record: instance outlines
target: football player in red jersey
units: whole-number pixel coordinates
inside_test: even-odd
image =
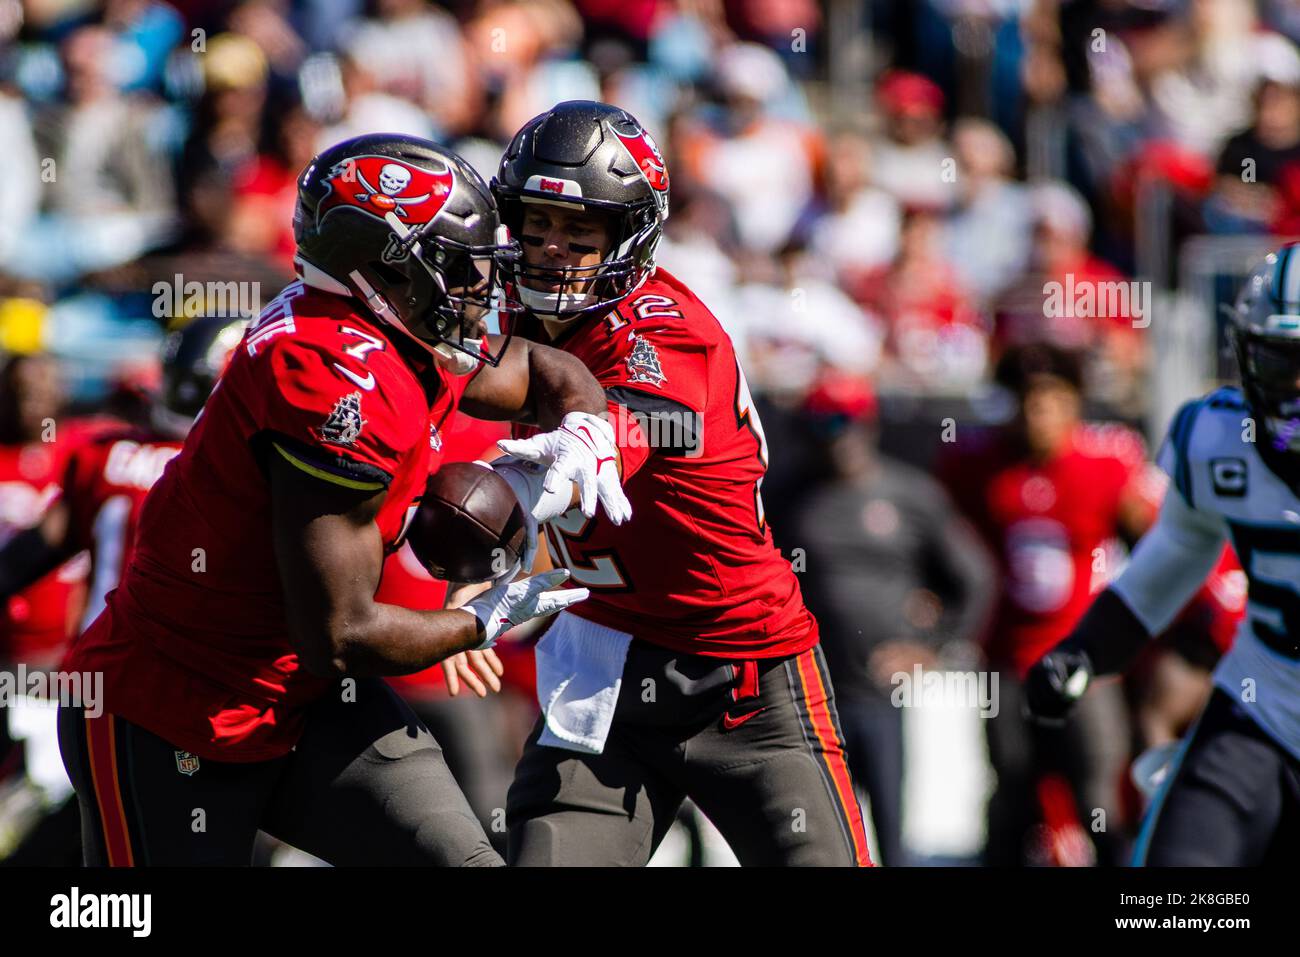
[[[37,521],[59,492],[59,481],[69,454],[88,435],[84,423],[59,421],[63,395],[55,358],[42,354],[12,356],[0,372],[0,542],[6,542]],[[55,666],[64,649],[75,610],[80,605],[85,563],[61,563],[20,587],[5,588],[5,603],[0,609],[0,664],[22,662],[31,667]]]
[[[80,617],[83,629],[102,611],[107,593],[117,585],[123,568],[129,564],[141,506],[168,461],[180,451],[184,437],[241,336],[244,320],[200,317],[164,340],[162,394],[137,415],[141,424],[110,427],[79,444],[68,457],[58,495],[37,523],[17,533],[0,548],[0,600],[6,600],[84,551],[90,556],[90,571],[86,605]],[[75,863],[82,858],[78,810],[66,780],[60,783],[68,790],[68,800],[63,800],[55,786],[28,778],[28,785],[38,787],[47,812],[6,859],[9,864]],[[43,733],[43,726],[35,724],[28,729],[27,748]],[[57,747],[53,723],[49,727],[49,746]]]
[[[655,267],[654,254],[668,210],[669,173],[649,134],[627,112],[598,102],[564,102],[526,124],[511,142],[493,185],[503,219],[523,244],[516,289],[527,310],[515,332],[578,356],[604,386],[618,429],[626,488],[637,517],[626,526],[571,510],[546,526],[551,552],[592,597],[555,621],[536,649],[541,719],[529,739],[507,801],[509,861],[521,864],[645,864],[688,795],[719,828],[745,864],[869,864],[866,838],[847,764],[815,621],[804,606],[795,574],[773,545],[759,491],[768,458],[764,435],[731,342],[709,310],[678,279]],[[518,461],[548,456],[553,440],[543,435],[501,443]],[[496,465],[508,480],[516,466],[509,459]]]
[[[68,458],[59,495],[35,524],[17,534],[0,549],[0,599],[25,587],[84,550],[90,554],[90,584],[80,632],[102,612],[107,594],[117,586],[123,569],[130,563],[141,507],[150,488],[183,445],[184,439],[226,362],[242,336],[245,320],[207,317],[192,320],[183,330],[172,333],[164,342],[163,393],[148,411],[148,422],[106,430],[78,446]]]
[[[525,507],[548,519],[541,488],[557,500],[628,509],[616,482],[588,498],[603,461],[617,458],[600,388],[579,362],[557,351],[485,336],[490,311],[511,309],[497,276],[517,249],[501,227],[486,184],[457,156],[412,136],[374,134],[343,142],[321,153],[300,176],[295,224],[301,280],[287,287],[249,328],[185,443],[145,500],[131,563],[102,614],[74,645],[64,668],[103,673],[102,701],[60,708],[60,743],[81,804],[87,861],[110,865],[248,863],[258,828],[331,863],[500,864],[432,738],[379,677],[421,670],[453,654],[489,647],[510,626],[585,598],[583,589],[556,592],[560,574],[497,583],[463,610],[422,612],[374,601],[385,553],[399,547],[409,513],[440,459],[436,431],[459,406],[479,416],[523,419],[566,430]]]
[[[1018,413],[1007,427],[984,433],[959,430],[955,449],[940,468],[958,506],[974,524],[999,562],[1004,581],[987,642],[988,661],[998,676],[999,710],[987,721],[990,754],[999,782],[989,805],[988,863],[1022,864],[1036,812],[1039,776],[1065,774],[1076,813],[1090,825],[1095,809],[1105,809],[1108,827],[1093,834],[1101,863],[1118,863],[1125,851],[1119,785],[1129,754],[1127,709],[1118,683],[1095,685],[1066,728],[1040,729],[1022,713],[1023,682],[1030,665],[1068,633],[1119,565],[1110,547],[1120,541],[1135,542],[1153,522],[1165,484],[1147,459],[1144,441],[1122,425],[1086,423],[1082,418],[1082,370],[1078,355],[1045,343],[1011,347],[999,360],[994,379],[1015,397]]]

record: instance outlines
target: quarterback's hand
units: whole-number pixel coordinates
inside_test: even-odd
[[[1038,723],[1051,726],[1063,724],[1067,715],[1089,686],[1093,671],[1089,657],[1085,652],[1058,648],[1048,653],[1032,666],[1026,677],[1025,686],[1025,712]]]
[[[568,569],[559,569],[513,582],[503,580],[481,595],[465,604],[462,609],[473,613],[482,625],[485,637],[478,650],[490,648],[502,634],[525,621],[559,612],[590,596],[587,588],[557,589],[569,576]]]
[[[622,524],[632,516],[631,505],[623,491],[617,465],[617,448],[612,426],[603,417],[575,411],[566,415],[558,429],[521,440],[503,440],[497,443],[503,452],[547,468],[540,483],[532,482],[529,490],[532,515],[540,523],[560,516],[571,507],[574,485],[578,491],[580,509],[587,518],[594,517],[598,503],[615,524]]]
[[[454,697],[459,694],[461,681],[479,697],[486,697],[489,689],[493,692],[499,692],[501,688],[500,678],[504,670],[503,665],[494,650],[489,649],[462,652],[444,660],[440,663],[443,670],[449,694]]]

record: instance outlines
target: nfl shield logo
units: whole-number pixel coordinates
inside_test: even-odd
[[[178,771],[187,776],[192,776],[199,770],[200,764],[200,760],[198,756],[186,751],[175,751],[175,757]]]

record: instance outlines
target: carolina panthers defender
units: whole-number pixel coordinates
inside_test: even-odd
[[[87,863],[115,865],[248,864],[258,829],[333,863],[500,865],[432,737],[379,677],[422,670],[454,654],[486,649],[510,626],[583,600],[585,590],[553,591],[562,574],[498,582],[463,610],[422,612],[374,600],[385,556],[400,546],[413,507],[442,458],[438,431],[455,411],[568,428],[540,467],[540,487],[522,486],[524,506],[544,519],[580,501],[593,514],[598,500],[622,515],[629,511],[616,479],[593,494],[602,461],[618,464],[601,389],[582,365],[559,351],[486,336],[489,314],[515,307],[497,278],[519,248],[502,228],[485,182],[456,155],[412,136],[374,134],[342,142],[318,155],[300,177],[295,224],[301,280],[285,288],[247,331],[179,454],[168,465],[144,503],[132,561],[102,613],[71,649],[65,668],[103,673],[102,701],[60,708],[59,731],[64,761],[80,801]],[[203,828],[192,826],[194,808],[204,809]],[[548,515],[545,494],[564,499]]]
[[[591,519],[572,511],[546,527],[551,551],[592,596],[557,619],[536,648],[540,701],[544,714],[524,748],[507,801],[509,861],[520,865],[645,864],[688,795],[718,827],[744,864],[870,864],[816,622],[803,603],[795,573],[773,545],[759,492],[767,461],[766,441],[730,340],[708,309],[682,282],[655,265],[655,252],[668,211],[669,172],[649,133],[627,112],[602,103],[571,100],[529,121],[510,143],[493,185],[503,219],[524,246],[515,270],[517,293],[526,308],[515,333],[579,357],[605,388],[619,435],[624,481],[638,518],[620,527],[613,512]],[[545,458],[553,441],[545,435],[499,443],[506,452],[528,459]],[[508,481],[521,465],[496,464]]]
[[[1214,690],[1200,717],[1184,740],[1148,810],[1134,851],[1135,864],[1247,866],[1274,862],[1293,851],[1300,832],[1300,245],[1290,244],[1268,257],[1246,282],[1232,312],[1230,335],[1239,366],[1242,388],[1223,388],[1181,407],[1157,459],[1174,484],[1151,531],[1140,540],[1125,571],[1097,599],[1072,633],[1032,667],[1025,688],[1030,711],[1041,720],[1060,720],[1094,677],[1123,671],[1148,637],[1164,630],[1217,564],[1224,538],[1230,538],[1248,578],[1247,614],[1214,674]]]

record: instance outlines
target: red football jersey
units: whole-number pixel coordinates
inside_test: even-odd
[[[306,471],[350,487],[389,492],[375,522],[389,551],[400,545],[409,510],[441,458],[440,430],[454,411],[469,378],[452,376],[433,363],[405,358],[384,328],[353,310],[351,300],[295,282],[285,289],[248,331],[178,455],[170,463],[144,504],[134,558],[102,614],[75,645],[67,667],[104,672],[104,708],[197,755],[228,761],[264,760],[288,752],[300,735],[306,706],[331,685],[301,668],[289,640],[272,537],[267,457],[281,454]]]
[[[10,598],[0,608],[0,660],[38,665],[57,663],[66,642],[75,630],[76,616],[82,604],[87,567],[84,556],[77,556]],[[16,533],[35,524],[58,495],[69,454],[98,430],[106,427],[103,421],[75,420],[57,425],[53,441],[14,445],[0,445],[0,544]]]
[[[70,457],[60,494],[69,512],[69,539],[78,550],[88,550],[90,557],[90,579],[81,631],[102,612],[108,593],[117,587],[123,571],[131,562],[141,509],[149,490],[161,475],[165,466],[182,449],[182,441],[145,429],[126,428],[103,434],[80,446]]]
[[[981,532],[1001,565],[1003,580],[1001,599],[989,633],[988,651],[993,667],[1012,666],[1020,675],[1070,632],[1093,598],[1119,569],[1113,548],[1119,533],[1119,513],[1125,495],[1136,494],[1155,511],[1164,485],[1147,461],[1143,440],[1124,426],[1085,424],[1079,428],[1065,449],[1050,461],[1038,465],[1016,454],[1000,437],[957,452],[944,470],[956,501]]]
[[[555,562],[572,570],[572,584],[589,587],[592,597],[570,609],[573,614],[674,650],[725,658],[764,658],[794,655],[817,643],[816,622],[805,607],[795,573],[775,547],[765,521],[760,487],[767,463],[766,440],[731,341],[707,308],[678,280],[662,269],[604,318],[585,320],[551,344],[580,358],[606,390],[612,402],[659,419],[643,419],[645,430],[618,427],[626,491],[634,509],[632,521],[616,527],[601,513],[588,521],[577,508],[546,526]],[[531,338],[546,339],[526,329]]]

